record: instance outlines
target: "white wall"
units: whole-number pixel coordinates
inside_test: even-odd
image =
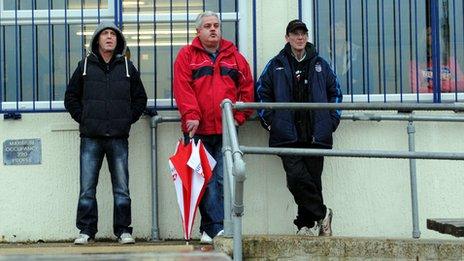
[[[40,138],[42,143],[42,164],[25,166],[11,165],[7,166],[2,163],[0,169],[1,198],[0,203],[0,240],[10,241],[45,240],[57,240],[68,239],[75,236],[76,231],[74,227],[79,189],[79,136],[76,125],[66,113],[52,113],[48,114],[23,114],[23,119],[16,121],[0,121],[0,135],[2,144],[6,139],[19,139]],[[148,120],[142,120],[136,124],[131,132],[129,161],[130,173],[130,186],[132,195],[135,227],[148,227],[150,222],[150,185],[148,181],[150,176],[150,141]],[[110,180],[107,166],[105,161],[100,176],[99,188],[97,193],[99,206],[100,220],[99,228],[100,236],[111,234],[112,202]]]
[[[0,241],[36,241],[40,239],[50,241],[71,239],[79,232],[75,227],[75,215],[78,196],[78,154],[79,142],[77,126],[65,112],[44,114],[24,114],[20,121],[0,121],[0,140],[39,138],[42,142],[42,164],[26,166],[0,166]],[[337,236],[378,236],[407,238],[411,236],[411,208],[409,184],[409,166],[407,160],[393,160],[326,157],[323,179],[325,203],[334,210],[333,228]],[[297,209],[286,187],[285,176],[279,158],[275,156],[246,155],[247,169],[244,226],[244,234],[291,234],[295,232],[292,222]],[[451,238],[426,229],[426,219],[435,217],[460,218],[464,210],[462,203],[464,195],[463,161],[417,160],[420,228],[423,238]],[[150,130],[148,118],[143,118],[132,128],[130,140],[130,186],[132,199],[134,236],[148,239],[151,234],[151,209]],[[159,220],[161,238],[182,238],[182,233],[174,189],[167,165],[167,160],[180,136],[179,123],[161,123],[158,128]],[[382,122],[359,122],[343,121],[335,137],[335,149],[362,149],[407,150],[407,140],[406,123]],[[417,123],[416,145],[417,151],[450,151],[461,152],[464,144],[459,123]],[[105,163],[101,175],[97,193],[100,219],[98,237],[112,237],[112,200],[109,174]],[[267,146],[267,132],[262,129],[257,122],[248,122],[240,130],[240,143],[249,146]],[[197,220],[193,237],[199,237]]]
[[[257,35],[257,55],[258,59],[257,64],[259,76],[267,62],[281,50],[286,42],[285,39],[285,30],[288,23],[290,21],[298,18],[298,0],[282,1],[262,0],[257,2],[256,14],[257,28],[256,27]],[[252,32],[250,29],[249,39],[252,40]],[[252,43],[248,46],[252,48]],[[250,22],[250,28],[252,25]]]

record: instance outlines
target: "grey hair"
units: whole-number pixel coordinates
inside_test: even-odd
[[[205,11],[199,14],[198,15],[195,21],[196,29],[202,28],[201,27],[203,22],[203,18],[213,16],[217,18],[219,22],[219,25],[221,25],[221,23],[220,18],[218,14],[212,11]]]

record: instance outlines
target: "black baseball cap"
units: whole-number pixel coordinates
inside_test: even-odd
[[[308,32],[308,29],[305,23],[300,20],[296,19],[289,22],[286,28],[286,33],[287,35],[290,33],[294,32],[299,29],[304,31],[307,32]]]

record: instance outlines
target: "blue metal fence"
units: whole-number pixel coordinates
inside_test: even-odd
[[[131,58],[139,69],[150,99],[150,107],[173,109],[175,105],[172,96],[172,65],[178,50],[195,36],[193,21],[197,13],[207,9],[219,12],[223,20],[224,36],[238,43],[238,0],[145,0],[142,6],[141,1],[116,0],[16,0],[4,1],[0,11],[0,112],[64,111],[62,102],[67,83],[77,63],[86,53],[85,48],[96,25],[102,20],[111,20],[122,29],[128,40]],[[337,74],[346,96],[344,101],[359,102],[424,102],[463,101],[464,77],[460,67],[464,62],[464,36],[463,1],[449,0],[298,0],[298,17],[310,20],[312,27],[312,40],[319,49],[320,54],[330,62]],[[261,60],[256,50],[253,54],[254,73],[258,75],[257,67]],[[256,25],[256,0],[251,3],[253,10],[252,24]],[[253,44],[255,50],[260,47],[255,26]],[[311,2],[312,13],[308,12],[307,2]],[[240,17],[247,16],[244,11]]]
[[[97,24],[103,20],[111,20],[124,31],[132,60],[139,70],[150,100],[149,105],[172,110],[175,106],[172,96],[172,64],[180,47],[190,42],[195,36],[195,27],[194,20],[199,12],[210,10],[220,13],[223,21],[223,36],[237,43],[238,31],[238,0],[148,0],[140,1],[118,0],[16,0],[4,1],[0,6],[0,112],[51,112],[64,110],[63,101],[66,86],[79,60],[85,56],[91,35]]]
[[[464,40],[462,13],[464,9],[463,1],[448,0],[312,0],[313,10],[311,22],[314,29],[313,40],[321,55],[330,62],[339,79],[347,101],[354,102],[374,101],[387,102],[447,102],[462,101],[464,97],[461,93],[464,89],[464,76],[459,64],[464,64]]]

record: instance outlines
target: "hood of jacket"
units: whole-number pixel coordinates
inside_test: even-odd
[[[126,40],[124,36],[118,27],[115,26],[114,23],[107,21],[102,21],[97,27],[93,34],[91,39],[91,43],[89,52],[91,53],[98,54],[98,50],[99,46],[98,45],[98,41],[100,33],[106,29],[111,29],[116,32],[117,38],[117,43],[114,52],[115,57],[119,57],[124,55],[126,51],[127,45]]]

